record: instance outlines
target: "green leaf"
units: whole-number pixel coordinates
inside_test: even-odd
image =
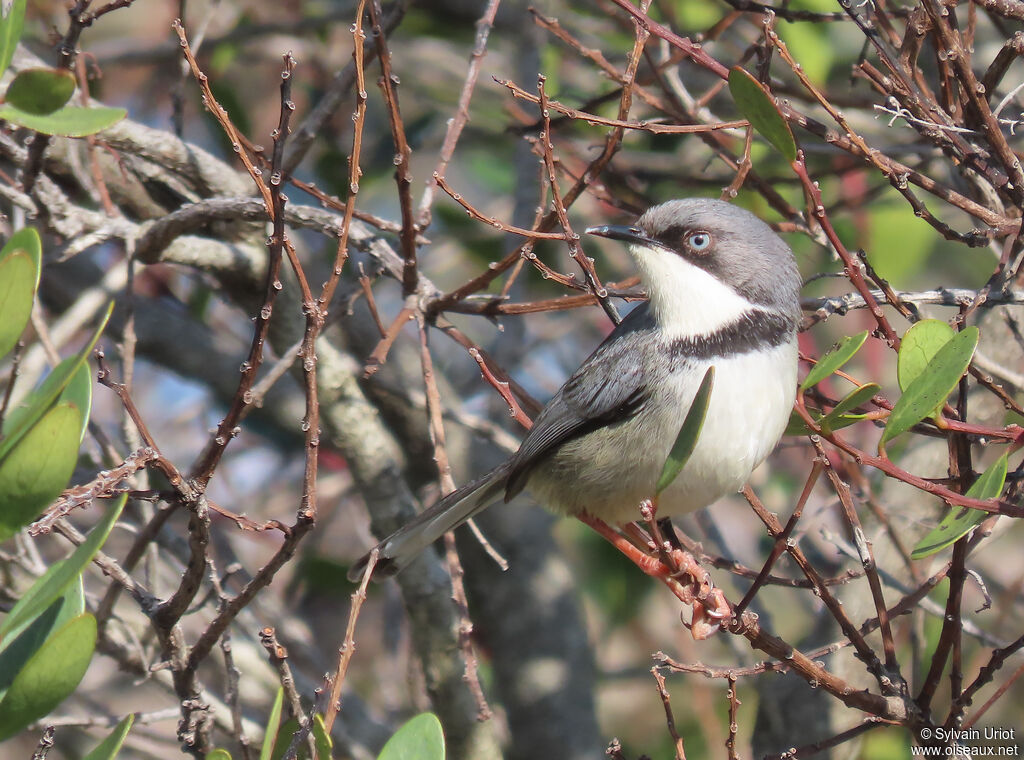
[[[30,113],[17,108],[10,104],[2,104],[0,108],[0,118],[22,127],[45,134],[69,137],[82,137],[98,133],[125,118],[127,112],[124,108],[65,106],[51,113],[42,115]]]
[[[53,632],[59,629],[70,620],[84,612],[84,592],[80,575],[77,583],[73,583],[63,596],[55,601],[16,637],[5,640],[8,645],[0,653],[0,699],[4,695],[23,665],[40,648]]]
[[[26,7],[26,0],[13,0],[8,7],[6,3],[0,4],[0,8],[7,8],[6,13],[0,16],[0,74],[6,71],[12,60],[18,42],[21,36]]]
[[[3,428],[3,437],[0,441],[0,460],[2,460],[20,439],[53,405],[87,359],[109,319],[113,309],[113,302],[111,302],[86,346],[75,356],[62,361],[45,379],[39,388],[34,391],[20,406],[9,413],[4,421]]]
[[[41,265],[41,242],[37,231],[27,226],[11,236],[0,252],[0,359],[11,351],[23,333],[30,316],[34,297],[39,281]]]
[[[845,337],[822,356],[810,370],[800,386],[802,391],[812,387],[826,378],[847,363],[860,349],[867,339],[868,330],[854,335]]]
[[[8,87],[5,97],[5,102],[20,110],[33,115],[43,115],[50,114],[61,108],[71,99],[76,87],[75,77],[70,71],[50,68],[32,68],[19,72]]]
[[[839,416],[867,403],[880,392],[880,386],[875,383],[868,383],[854,389],[835,406],[828,416]]]
[[[933,412],[953,391],[969,365],[979,339],[979,329],[972,326],[963,330],[945,344],[927,363],[920,375],[911,383],[892,409],[880,442],[880,447],[896,436],[908,430]]]
[[[281,723],[277,731],[274,745],[270,760],[281,760],[289,748],[295,734],[300,728],[298,721],[293,717]],[[317,714],[313,716],[312,730],[317,756],[316,760],[331,760],[331,749],[332,745],[321,715]],[[299,744],[296,754],[296,760],[309,760],[310,755],[307,742],[303,741]]]
[[[845,397],[823,418],[818,422],[824,433],[832,432],[864,419],[866,415],[862,414],[846,414],[851,410],[869,402],[872,398],[880,392],[880,386],[875,383],[868,383],[853,390]]]
[[[121,513],[128,495],[123,494],[108,508],[107,512],[97,523],[82,544],[68,557],[52,565],[29,589],[13,607],[0,625],[0,648],[11,637],[16,636],[38,617],[79,578],[82,571],[105,541]]]
[[[73,403],[65,402],[55,406],[21,439],[13,450],[0,461],[0,541],[8,538],[37,517],[42,510],[62,492],[73,472],[77,460],[82,422],[82,413]]]
[[[40,385],[26,396],[16,407],[9,412],[3,423],[3,437],[0,441],[0,460],[4,456],[44,413],[53,407],[57,402],[73,376],[73,368],[79,364],[79,356],[73,356],[63,360],[45,377]]]
[[[33,227],[25,227],[12,234],[0,251],[0,260],[13,253],[19,251],[28,253],[35,264],[37,270],[35,280],[32,285],[33,289],[38,286],[39,278],[39,271],[42,261],[42,252],[41,241],[38,231]]]
[[[797,147],[791,130],[767,89],[750,74],[740,67],[736,66],[730,69],[728,80],[728,86],[740,112],[750,123],[754,129],[766,139],[790,162],[796,161]]]
[[[316,753],[316,760],[331,760],[333,743],[330,736],[327,731],[322,714],[316,713],[313,717],[313,722],[312,729]]]
[[[204,760],[231,760],[231,756],[229,752],[222,748],[217,748],[207,753]]]
[[[281,723],[276,735],[273,751],[271,755],[271,760],[282,760],[290,745],[296,732],[299,731],[300,727],[298,720],[293,717]],[[310,755],[307,741],[302,741],[298,746],[295,756],[296,760],[310,760]]]
[[[791,413],[787,426],[784,432],[784,436],[794,436],[809,435],[811,431],[797,411],[794,409]],[[808,413],[816,420],[820,420],[822,415],[816,409],[807,409]]]
[[[17,252],[0,262],[0,358],[12,350],[21,336],[30,316],[35,292],[32,282],[34,278],[33,265],[29,255],[23,252]]]
[[[953,507],[935,529],[925,536],[915,547],[911,554],[912,559],[921,559],[931,555],[952,544],[990,516],[989,512],[963,507]],[[996,498],[1001,494],[1006,479],[1008,467],[1008,451],[998,459],[981,474],[964,495],[981,500]]]
[[[443,732],[439,719],[432,713],[428,712],[419,714],[408,721],[390,738],[381,751],[377,760],[445,760],[445,745]]]
[[[114,760],[132,726],[134,719],[134,714],[130,714],[120,721],[103,741],[82,760]]]
[[[656,492],[659,494],[673,482],[692,454],[697,442],[706,415],[714,380],[714,366],[709,366],[690,406],[666,461],[656,486]]]
[[[943,321],[927,318],[916,323],[907,330],[902,338],[898,354],[897,367],[897,376],[900,389],[905,392],[914,380],[923,373],[927,365],[941,348],[954,337],[955,332],[949,324]]]
[[[84,436],[87,429],[92,400],[93,376],[88,363],[83,363],[72,377],[58,399],[58,403],[68,402],[74,404],[81,412],[81,424],[78,434],[79,445],[84,440]]]
[[[74,691],[84,676],[94,652],[97,632],[96,620],[90,613],[84,613],[68,622],[51,636],[44,644],[25,664],[14,680],[0,704],[0,741],[7,739],[24,729],[29,723],[47,715]]]
[[[266,726],[264,738],[260,754],[260,760],[271,760],[276,738],[280,724],[284,697],[283,688],[279,688],[276,695],[268,721]]]

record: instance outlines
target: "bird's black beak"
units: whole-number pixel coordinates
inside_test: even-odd
[[[585,233],[616,240],[620,240],[629,243],[651,245],[653,242],[644,230],[636,226],[612,225],[601,225],[587,228]]]

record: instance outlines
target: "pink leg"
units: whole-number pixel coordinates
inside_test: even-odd
[[[690,631],[696,640],[707,639],[718,630],[721,624],[732,617],[732,609],[721,590],[713,587],[710,576],[689,553],[678,549],[663,550],[668,565],[659,558],[646,553],[640,549],[619,532],[602,520],[584,512],[577,515],[580,520],[599,533],[645,573],[663,582],[679,600],[693,609]],[[650,545],[650,541],[634,523],[623,527],[639,543]]]

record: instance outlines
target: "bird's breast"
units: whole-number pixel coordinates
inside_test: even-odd
[[[571,514],[586,511],[612,524],[639,519],[639,502],[652,497],[666,459],[708,366],[715,365],[715,380],[705,420],[693,454],[676,479],[659,497],[658,514],[664,516],[678,515],[705,507],[724,495],[740,490],[755,467],[773,450],[787,424],[795,397],[797,366],[796,338],[775,347],[701,361],[679,361],[652,380],[649,397],[637,415],[566,442],[534,471],[527,488],[542,503],[557,512]]]

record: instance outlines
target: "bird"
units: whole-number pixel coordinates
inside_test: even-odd
[[[452,492],[379,543],[374,578],[394,575],[437,539],[494,503],[507,502],[524,490],[557,515],[586,514],[619,526],[640,518],[640,504],[653,498],[666,460],[708,367],[714,366],[714,381],[703,424],[691,455],[673,482],[656,497],[657,519],[693,512],[743,488],[753,470],[774,450],[789,420],[796,392],[801,277],[791,248],[758,216],[734,204],[706,197],[671,200],[650,208],[631,225],[602,225],[586,228],[588,234],[626,243],[649,299],[630,312],[556,392],[539,413],[515,454],[486,474]],[[350,568],[349,578],[359,580],[369,560],[370,552]]]

